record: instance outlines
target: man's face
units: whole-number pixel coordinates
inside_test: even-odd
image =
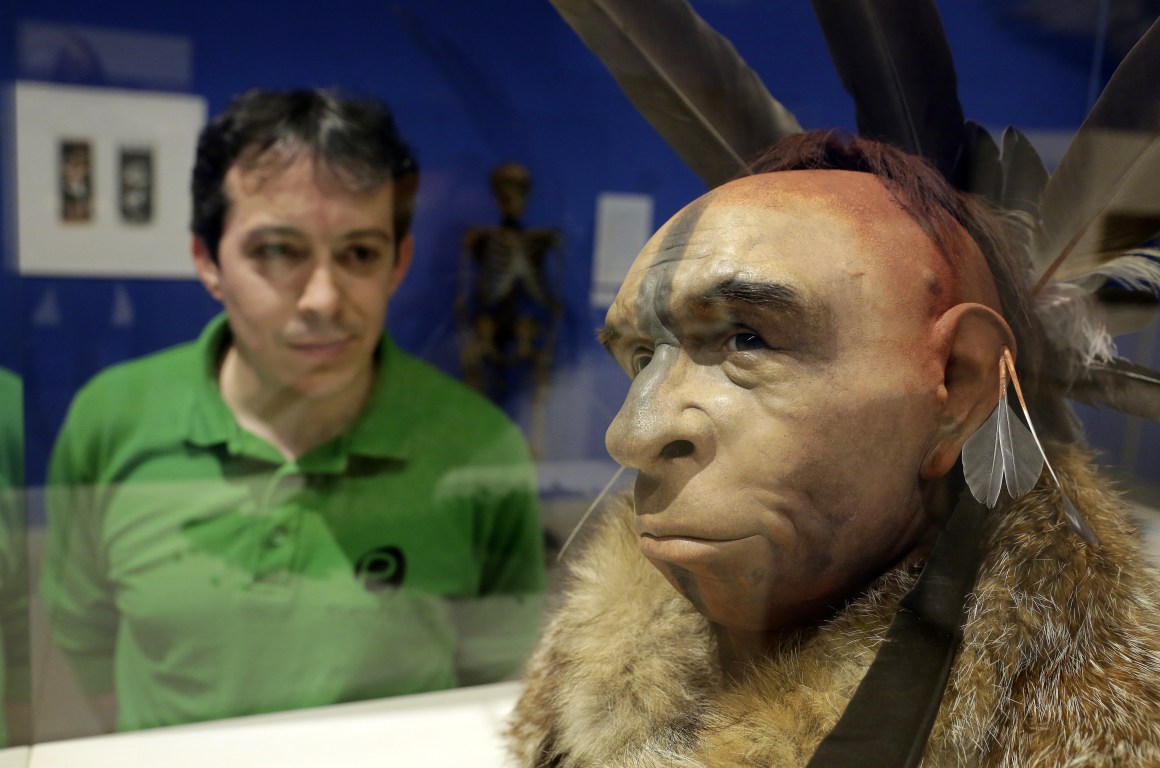
[[[195,260],[206,288],[223,303],[229,319],[238,360],[247,376],[270,395],[310,398],[326,397],[361,388],[373,374],[373,356],[381,334],[389,300],[404,275],[410,259],[410,239],[397,248],[393,224],[393,201],[391,184],[354,192],[334,179],[313,157],[305,153],[288,163],[269,162],[244,170],[235,165],[226,175],[224,186],[229,205],[215,266],[201,243],[195,244]]]
[[[774,631],[817,615],[923,544],[929,528],[922,501],[922,467],[935,440],[943,367],[931,329],[939,308],[945,306],[950,277],[940,254],[873,176],[835,170],[760,175],[724,186],[689,206],[657,233],[637,259],[608,314],[605,340],[615,357],[634,379],[629,396],[607,433],[608,451],[621,463],[639,470],[635,493],[641,551],[713,622],[743,631]]]

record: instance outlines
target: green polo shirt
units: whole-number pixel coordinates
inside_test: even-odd
[[[217,390],[216,368],[230,332],[223,316],[210,324],[197,341],[110,368],[78,393],[56,443],[49,474],[48,527],[42,589],[55,639],[72,658],[87,691],[116,690],[119,728],[132,729],[424,691],[502,679],[517,671],[536,636],[544,580],[542,542],[534,473],[522,435],[498,409],[462,385],[395,347],[384,334],[374,387],[363,413],[346,433],[290,462],[269,444],[240,428]]]

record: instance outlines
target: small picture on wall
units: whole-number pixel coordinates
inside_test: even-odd
[[[92,221],[93,211],[93,182],[92,151],[90,142],[86,140],[72,139],[64,139],[59,142],[59,183],[60,217],[63,222],[74,223],[86,223]]]
[[[122,221],[129,224],[144,225],[152,222],[154,205],[154,156],[153,149],[149,147],[123,147],[119,151],[119,208]]]
[[[207,114],[205,98],[188,95],[73,86],[36,82],[18,82],[14,84],[16,164],[17,264],[21,275],[93,277],[196,278],[188,252],[188,218],[191,205],[187,170]],[[169,169],[186,169],[179,173],[167,173]]]

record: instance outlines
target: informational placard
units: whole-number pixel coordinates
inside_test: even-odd
[[[23,275],[167,278],[187,278],[195,276],[189,252],[190,176],[198,133],[206,119],[205,99],[189,95],[18,82],[14,86],[18,247],[18,269]]]
[[[590,303],[593,308],[609,307],[631,264],[652,233],[654,204],[653,198],[649,195],[613,192],[604,192],[597,196],[592,285],[590,295]]]

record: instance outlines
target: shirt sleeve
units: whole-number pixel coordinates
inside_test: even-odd
[[[0,687],[5,703],[27,703],[30,699],[30,653],[28,607],[28,587],[26,551],[26,538],[24,534],[22,495],[19,488],[0,487],[0,653]],[[0,738],[3,735],[3,714],[0,714]],[[4,747],[4,738],[0,739],[0,748]]]
[[[29,673],[29,646],[27,548],[23,462],[22,389],[19,378],[0,368],[0,639],[3,652],[0,663],[0,687],[6,701],[28,702],[30,696]]]
[[[55,444],[49,468],[45,499],[47,523],[40,587],[53,637],[72,662],[85,692],[95,694],[113,690],[113,659],[118,620],[113,588],[109,581],[101,532],[103,515],[100,507],[99,462],[99,429],[86,417],[84,391],[73,405]]]
[[[457,608],[459,635],[457,666],[461,685],[473,685],[512,678],[520,671],[537,638],[546,579],[542,523],[540,518],[535,470],[522,437],[513,426],[496,444],[488,459],[486,474],[492,482],[478,494],[477,509],[478,553],[482,567],[479,594],[473,599],[461,600]]]

